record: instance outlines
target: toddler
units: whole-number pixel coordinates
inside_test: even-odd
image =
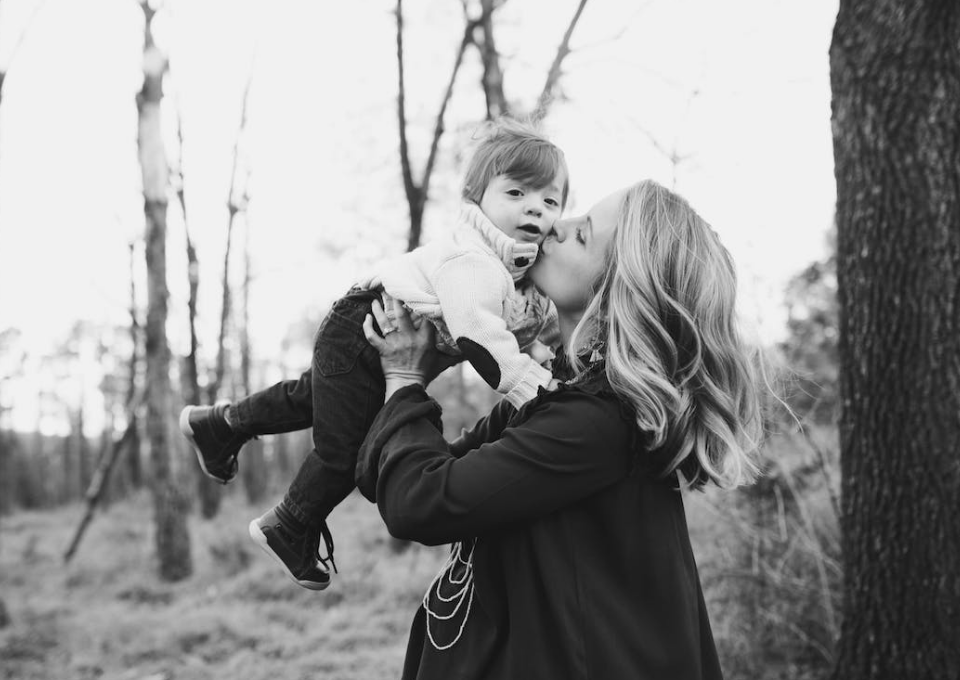
[[[482,378],[517,408],[549,384],[553,375],[529,354],[558,339],[556,309],[525,277],[544,238],[566,204],[569,178],[563,153],[534,129],[516,121],[500,120],[478,146],[465,173],[462,189],[463,205],[458,223],[449,235],[382,264],[364,286],[356,286],[334,304],[317,331],[311,367],[297,380],[284,381],[233,404],[185,407],[180,416],[180,429],[193,445],[204,473],[225,485],[237,475],[239,449],[254,436],[312,428],[314,449],[306,458],[281,502],[249,525],[250,535],[298,585],[320,591],[330,584],[330,566],[336,572],[332,538],[326,523],[329,513],[353,490],[357,453],[384,400],[385,386],[379,355],[365,338],[362,323],[382,291],[403,302],[410,312],[435,325],[441,350],[469,361]],[[325,544],[326,558],[318,552],[321,537]],[[384,335],[394,330],[390,326],[377,330]]]

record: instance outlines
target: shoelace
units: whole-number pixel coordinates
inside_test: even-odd
[[[472,539],[469,543],[469,548],[464,555],[466,549],[463,541],[453,545],[449,556],[428,588],[423,599],[423,606],[426,613],[426,630],[430,642],[436,650],[441,651],[448,649],[455,645],[461,637],[470,613],[474,592],[473,557],[477,539]],[[443,645],[437,643],[431,629],[431,620],[446,621],[456,616],[465,600],[466,607],[457,633],[452,641]],[[455,601],[451,611],[445,614],[438,613],[431,606],[431,600],[434,593],[438,604],[442,604],[446,606]],[[442,591],[445,582],[456,589],[450,594],[444,595]],[[462,567],[463,573],[457,577],[456,573],[458,567]]]
[[[334,544],[332,535],[325,521],[321,524],[320,531],[320,536],[323,540],[327,555],[324,557],[320,552],[319,540],[316,549],[316,556],[318,560],[328,571],[332,567],[334,573],[338,574],[337,569],[333,555],[334,551]]]
[[[237,475],[239,467],[238,458],[239,448],[238,450],[226,458],[221,465],[224,466],[226,475],[232,477]],[[239,435],[246,438],[244,442],[254,440],[260,440],[260,435]]]

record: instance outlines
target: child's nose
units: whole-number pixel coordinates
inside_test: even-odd
[[[532,204],[528,204],[525,209],[525,214],[532,215],[532,216],[541,217],[543,213],[542,209],[538,205]]]

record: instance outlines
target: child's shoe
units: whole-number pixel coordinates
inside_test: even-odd
[[[222,484],[227,484],[236,476],[238,468],[237,454],[243,445],[254,437],[233,432],[224,415],[228,404],[219,404],[212,406],[187,406],[181,411],[179,425],[181,431],[194,447],[201,468],[206,475]]]
[[[284,513],[275,507],[260,517],[251,521],[249,525],[249,534],[254,541],[281,566],[287,575],[297,584],[310,590],[324,590],[329,584],[331,579],[327,563],[329,561],[336,573],[336,566],[333,560],[333,541],[325,521],[319,530],[306,529],[299,532],[290,526],[291,522],[285,522],[280,518]],[[319,541],[322,535],[327,552],[326,559],[319,554]]]

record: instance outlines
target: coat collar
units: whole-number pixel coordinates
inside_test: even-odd
[[[523,278],[536,259],[539,249],[538,243],[521,243],[507,236],[494,225],[484,214],[476,204],[469,202],[463,202],[460,217],[461,224],[469,228],[480,236],[482,240],[486,243],[501,260],[515,282]]]

